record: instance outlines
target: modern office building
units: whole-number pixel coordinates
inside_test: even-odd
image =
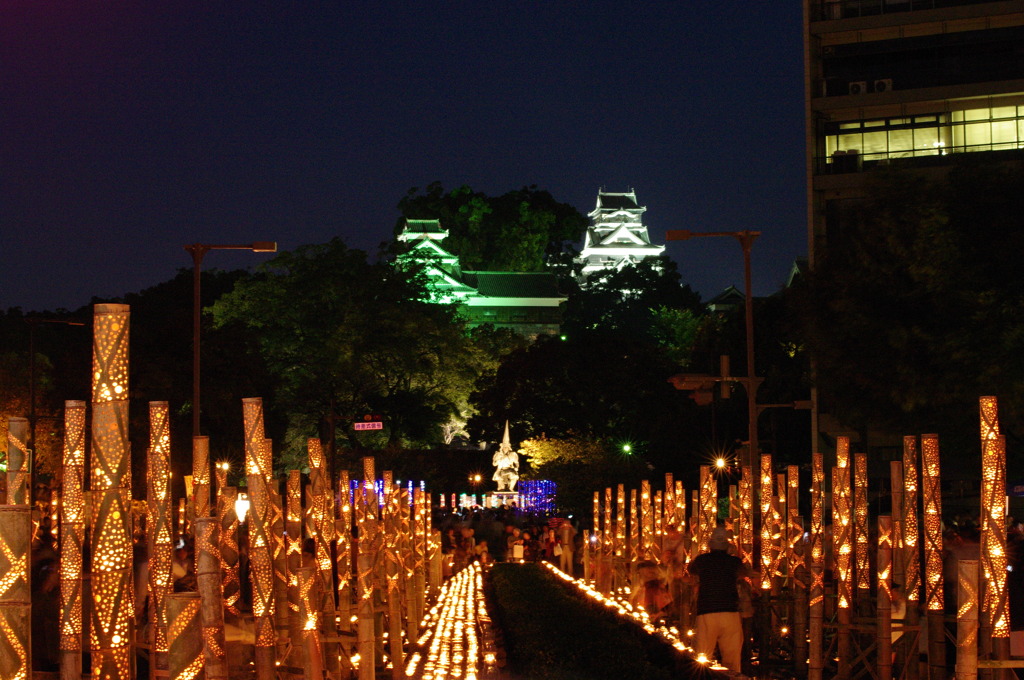
[[[917,168],[929,173],[942,174],[957,154],[982,154],[994,163],[1024,159],[1024,0],[804,0],[806,127],[809,256],[811,270],[826,250],[856,236],[844,230],[848,208],[865,197],[865,179],[877,166],[890,165]],[[841,427],[815,408],[814,432],[827,434]]]

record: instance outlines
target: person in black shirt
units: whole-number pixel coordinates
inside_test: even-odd
[[[699,555],[691,561],[687,571],[698,584],[696,630],[697,652],[712,659],[716,645],[720,652],[719,659],[724,666],[737,673],[741,671],[741,653],[743,637],[737,581],[753,574],[739,558],[728,553],[729,544],[728,535],[724,528],[718,527],[713,530],[709,542],[710,552]]]

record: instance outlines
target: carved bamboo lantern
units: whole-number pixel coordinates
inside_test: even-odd
[[[869,593],[871,577],[869,560],[868,509],[867,493],[868,489],[867,458],[866,454],[860,453],[854,455],[854,525],[855,557],[856,566],[855,570],[856,588],[859,597],[865,597]]]
[[[752,569],[754,565],[754,554],[753,549],[754,533],[753,486],[752,469],[750,465],[741,467],[741,478],[739,486],[739,523],[737,541],[741,557],[748,568]]]
[[[152,605],[149,612],[150,624],[150,643],[152,647],[151,676],[167,668],[168,641],[167,636],[167,620],[164,601],[172,586],[171,579],[173,548],[170,478],[171,472],[170,459],[169,407],[166,401],[151,401],[149,405],[150,434],[147,455],[147,534],[149,558],[148,588]]]
[[[833,522],[837,601],[837,614],[839,625],[837,648],[839,659],[840,673],[845,677],[849,670],[851,636],[850,625],[852,617],[852,582],[851,563],[853,555],[853,517],[849,448],[849,438],[840,436],[837,440],[837,465],[833,472]]]
[[[400,493],[394,484],[391,470],[386,470],[383,474],[383,484],[384,504],[382,510],[383,541],[385,562],[384,567],[386,590],[388,638],[392,669],[392,677],[397,680],[402,676],[404,667],[401,595],[401,582],[403,567],[400,540]]]
[[[342,631],[347,632],[351,630],[352,583],[351,579],[352,565],[352,511],[351,490],[348,470],[343,470],[340,475],[338,487],[340,510],[340,517],[337,523],[337,559],[336,563],[338,602],[338,608]]]
[[[1007,644],[994,641],[1009,638],[1008,594],[1007,586],[1006,503],[1006,457],[1005,438],[999,434],[998,405],[995,397],[982,397],[979,401],[980,424],[982,451],[982,526],[981,565],[983,581],[985,585],[982,613],[982,622],[993,639],[995,652],[999,658],[1007,657]]]
[[[958,564],[957,652],[957,660],[955,666],[955,672],[957,680],[976,680],[978,676],[978,656],[979,606],[980,602],[979,591],[979,562],[975,560],[961,560]]]
[[[274,680],[276,664],[274,617],[275,610],[273,560],[274,540],[272,533],[271,501],[268,486],[268,480],[272,474],[270,451],[265,445],[264,436],[262,400],[258,398],[243,399],[243,415],[245,438],[245,458],[250,506],[248,514],[250,575],[252,584],[252,601],[255,629],[255,668],[257,680]]]
[[[317,591],[320,586],[320,580],[314,567],[300,567],[297,574],[297,580],[299,592],[299,617],[302,621],[301,632],[301,637],[296,639],[296,643],[304,649],[302,653],[304,676],[310,680],[323,678],[323,652],[319,632],[320,628],[318,600],[320,596]]]
[[[170,680],[196,680],[202,677],[204,666],[201,608],[201,596],[194,592],[168,593],[166,604],[169,623],[168,629],[169,655],[168,659]]]
[[[626,555],[626,495],[624,483],[617,485],[616,504],[615,539],[615,559],[622,560]],[[572,549],[570,546],[564,549]]]
[[[198,590],[201,598],[201,618],[203,649],[206,680],[228,680],[228,667],[225,651],[225,642],[223,596],[221,581],[221,563],[218,546],[219,542],[219,520],[214,517],[197,517],[195,524],[196,548],[196,569]]]
[[[65,424],[63,458],[63,502],[61,506],[61,523],[60,575],[61,583],[60,655],[61,680],[80,680],[82,676],[83,628],[82,588],[83,552],[85,526],[84,479],[85,453],[85,412],[86,406],[84,401],[66,401],[64,416]]]
[[[921,437],[922,460],[921,471],[922,476],[924,552],[925,556],[925,603],[928,613],[929,637],[929,664],[936,673],[945,672],[945,659],[943,611],[944,607],[943,588],[943,564],[942,509],[939,446],[938,435],[926,434]]]
[[[96,680],[130,680],[130,641],[132,608],[131,483],[128,431],[128,350],[129,306],[119,304],[99,304],[94,306],[92,405],[92,447],[91,486],[93,503],[91,584],[93,601],[91,621],[92,677]]]
[[[649,480],[642,480],[640,497],[641,505],[642,559],[646,560],[654,558],[654,525],[652,509],[651,487]]]
[[[32,677],[31,656],[31,593],[29,564],[32,530],[31,511],[28,505],[0,504],[0,573],[3,577],[0,581],[0,643],[0,676],[3,680],[22,680]]]
[[[686,534],[686,495],[682,481],[674,481],[675,487],[674,497],[675,501],[675,523],[682,534]]]
[[[892,516],[879,516],[878,521],[877,580],[877,653],[876,662],[879,680],[891,680],[892,676],[892,622],[891,618],[892,588],[892,560],[893,556],[892,535]]]
[[[289,574],[288,595],[289,625],[290,640],[296,641],[301,639],[305,621],[300,615],[300,593],[298,571],[302,566],[302,548],[303,542],[301,472],[297,470],[291,470],[286,481],[285,507],[286,534],[286,556]],[[302,667],[305,662],[302,656],[305,651],[304,645],[293,643],[288,663],[294,667]]]
[[[21,417],[12,417],[8,419],[7,450],[7,504],[12,505],[30,505],[32,501],[30,488],[31,456],[27,446],[28,428],[28,419]]]
[[[824,663],[823,652],[824,610],[824,546],[823,542],[824,494],[824,471],[823,454],[815,452],[812,457],[811,508],[811,519],[810,536],[811,580],[809,606],[809,680],[822,680]]]
[[[708,544],[711,534],[717,523],[718,498],[717,491],[717,480],[713,474],[710,466],[702,465],[700,469],[700,517],[699,521],[700,541],[700,552],[709,550]]]
[[[631,565],[635,565],[640,559],[640,531],[638,509],[637,489],[630,489],[630,561]]]
[[[375,668],[375,648],[373,595],[375,589],[374,574],[377,558],[381,549],[381,534],[378,524],[379,511],[375,490],[375,466],[373,457],[363,457],[363,486],[362,521],[360,522],[357,591],[358,605],[357,650],[360,680],[374,680]]]
[[[772,503],[773,490],[772,469],[772,454],[762,454],[760,461],[760,495],[761,539],[760,553],[761,561],[761,590],[770,590],[772,586],[773,564],[771,547],[773,538]]]
[[[218,495],[218,514],[220,525],[219,541],[222,575],[222,586],[226,616],[240,616],[238,604],[241,593],[239,566],[239,556],[238,533],[239,521],[235,505],[238,495],[236,487],[221,486]]]

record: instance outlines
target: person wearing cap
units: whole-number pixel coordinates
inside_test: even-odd
[[[689,563],[688,572],[698,585],[696,628],[697,652],[703,654],[709,659],[714,657],[714,651],[717,645],[721,663],[732,671],[741,673],[741,653],[743,641],[742,624],[739,609],[738,581],[742,578],[753,575],[740,558],[730,554],[728,532],[722,527],[717,527],[712,532],[708,543],[710,551],[699,555]]]

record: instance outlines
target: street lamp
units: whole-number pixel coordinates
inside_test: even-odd
[[[753,466],[759,450],[757,426],[758,412],[756,401],[756,392],[761,380],[756,375],[754,360],[753,314],[750,255],[753,242],[760,235],[759,231],[696,232],[688,230],[669,230],[666,234],[666,241],[687,240],[703,237],[733,237],[741,244],[744,260],[745,314],[747,377],[740,380],[745,384],[748,408],[748,448],[746,465]]]
[[[231,245],[202,244],[198,243],[184,246],[185,250],[191,254],[194,266],[193,279],[194,294],[193,327],[193,416],[192,421],[193,437],[200,437],[200,331],[201,309],[200,292],[201,288],[200,275],[202,261],[205,254],[211,250],[249,250],[256,253],[277,253],[277,242],[254,242],[249,244]]]
[[[28,317],[24,320],[29,324],[29,396],[29,434],[27,446],[30,450],[35,451],[35,434],[37,417],[36,412],[36,359],[35,334],[37,327],[41,324],[52,324],[72,326],[85,326],[83,322],[68,320],[37,317]]]

